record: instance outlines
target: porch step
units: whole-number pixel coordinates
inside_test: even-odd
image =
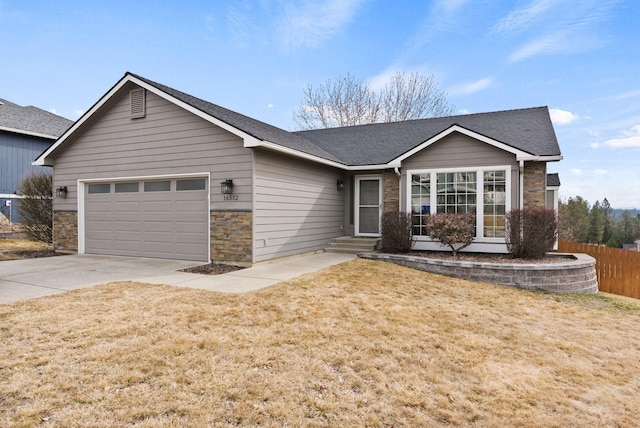
[[[381,238],[371,237],[373,238],[365,237],[337,237],[339,238],[334,238],[327,248],[325,248],[325,252],[341,253],[356,254],[366,252],[371,252],[375,251]]]

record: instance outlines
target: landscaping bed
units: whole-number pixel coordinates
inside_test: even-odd
[[[585,254],[573,254],[550,253],[545,258],[533,260],[527,259],[514,259],[507,255],[496,255],[463,253],[454,258],[448,253],[436,253],[432,252],[420,254],[415,252],[406,254],[370,253],[359,254],[362,258],[385,261],[428,272],[460,278],[526,289],[568,293],[585,293],[589,294],[598,292],[597,277],[595,267],[595,259]]]
[[[219,263],[211,262],[211,263],[190,268],[184,269],[182,270],[183,272],[200,274],[211,275],[223,274],[239,270],[244,269],[243,267],[239,266],[223,264]]]

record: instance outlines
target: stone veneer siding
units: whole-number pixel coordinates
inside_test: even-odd
[[[211,260],[215,262],[221,262],[247,264],[251,264],[253,260],[252,255],[252,212],[243,210],[230,210],[228,211],[212,211],[210,214],[210,234],[211,238],[210,253]]]
[[[400,178],[392,171],[386,171],[383,176],[383,212],[391,211],[399,209],[399,205],[400,201],[399,199],[400,193],[399,186],[400,182]]]
[[[542,162],[525,162],[524,169],[524,208],[534,208],[538,207],[545,208],[546,206],[545,200],[546,192],[546,163]]]
[[[381,260],[433,273],[471,280],[531,290],[543,290],[552,292],[589,294],[598,292],[597,276],[595,266],[595,259],[585,254],[575,254],[571,255],[555,253],[559,256],[571,256],[566,262],[539,264],[492,263],[431,259],[424,257],[377,253],[367,253],[358,255],[363,258]]]
[[[53,247],[55,250],[66,251],[73,251],[77,252],[78,248],[78,228],[77,211],[54,211],[53,216]]]

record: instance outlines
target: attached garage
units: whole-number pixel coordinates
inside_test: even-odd
[[[204,261],[209,261],[209,177],[190,177],[139,178],[84,182],[84,253]]]

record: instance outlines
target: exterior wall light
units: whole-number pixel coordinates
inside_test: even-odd
[[[344,180],[338,179],[337,182],[337,190],[343,190],[345,186]]]
[[[221,185],[221,193],[224,194],[232,194],[233,192],[233,181],[232,179],[228,179],[220,183]]]
[[[57,188],[56,189],[56,197],[62,198],[66,198],[67,194],[68,191],[67,186],[61,186]]]

